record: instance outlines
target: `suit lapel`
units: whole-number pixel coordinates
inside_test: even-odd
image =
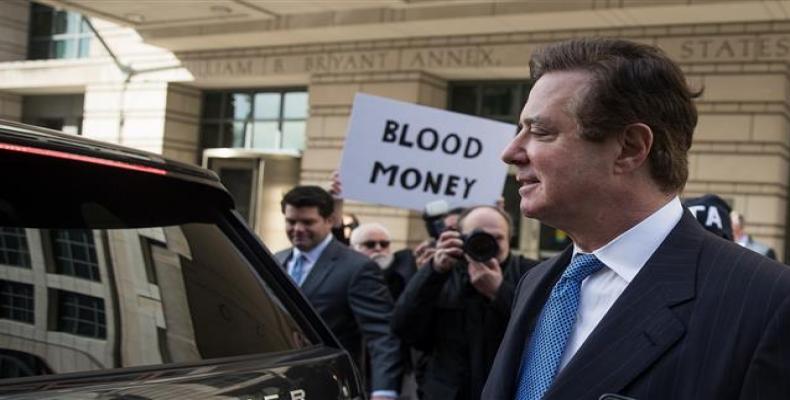
[[[546,394],[545,399],[596,398],[602,393],[620,391],[641,374],[685,334],[685,325],[673,310],[673,306],[691,300],[695,296],[696,263],[705,232],[688,213],[684,213],[679,223],[652,256],[590,335],[571,361],[558,376]]]
[[[343,246],[333,238],[321,254],[310,272],[301,285],[301,289],[305,295],[310,295],[320,286],[322,282],[328,275],[339,256],[339,246]]]

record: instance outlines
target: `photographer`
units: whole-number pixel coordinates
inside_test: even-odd
[[[499,208],[488,206],[477,206],[467,210],[460,216],[458,224],[460,231],[448,230],[439,236],[435,253],[428,263],[413,276],[397,303],[393,316],[393,330],[406,343],[426,352],[429,360],[421,389],[424,399],[478,399],[509,319],[511,305],[515,288],[521,276],[537,262],[511,253],[509,243],[512,227],[509,216]]]

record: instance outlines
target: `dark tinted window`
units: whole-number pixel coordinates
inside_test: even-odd
[[[4,349],[0,349],[0,376],[11,378],[25,377],[39,375],[50,374],[52,372],[46,365],[41,358],[25,352],[13,351]]]
[[[52,230],[51,237],[53,243],[54,257],[56,268],[56,273],[78,277],[95,281],[101,281],[100,277],[93,232],[89,230]]]
[[[254,272],[244,257],[218,226],[207,223],[188,223],[183,225],[126,229],[61,230],[27,229],[31,237],[32,273],[17,280],[0,280],[0,318],[29,323],[32,328],[28,334],[0,346],[1,350],[22,352],[41,361],[46,368],[29,369],[59,373],[174,362],[200,361],[204,359],[299,349],[310,344],[304,333],[272,292]],[[45,246],[45,237],[67,241],[73,271],[79,269],[72,260],[91,260],[89,270],[106,277],[100,281],[87,280],[77,274],[52,274],[45,264],[63,258],[63,245]],[[46,318],[34,319],[34,291],[44,299]],[[10,334],[19,336],[18,328],[0,324],[0,337]],[[8,372],[18,371],[22,364],[15,361],[8,366]],[[0,274],[7,275],[9,267],[0,265]],[[34,338],[49,338],[45,344]]]
[[[6,319],[29,323],[34,323],[34,291],[33,286],[28,284],[6,280],[0,280],[0,319]]]
[[[0,228],[0,264],[28,268],[30,268],[30,255],[28,250],[26,234],[24,229],[18,228]]]
[[[107,337],[106,330],[105,304],[103,299],[98,297],[61,290],[53,290],[50,297],[57,303],[53,309],[56,321],[56,330],[77,335],[103,339]]]

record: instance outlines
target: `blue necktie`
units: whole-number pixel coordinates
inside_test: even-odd
[[[567,268],[553,289],[541,313],[534,332],[528,345],[523,354],[515,400],[540,400],[555,378],[571,332],[575,321],[580,299],[581,283],[586,277],[602,268],[604,264],[591,254],[578,253]]]
[[[307,260],[303,254],[299,254],[295,260],[290,274],[292,278],[297,285],[297,286],[301,286],[302,281],[304,277],[305,261]]]

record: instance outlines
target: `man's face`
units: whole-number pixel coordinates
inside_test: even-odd
[[[509,233],[507,221],[500,214],[493,210],[488,208],[478,208],[468,214],[464,219],[461,228],[461,233],[467,235],[476,229],[480,229],[493,236],[496,240],[499,248],[499,252],[496,258],[500,263],[504,261],[509,253]]]
[[[353,243],[354,249],[372,258],[375,256],[386,256],[391,254],[390,237],[382,230],[375,228],[371,228],[362,236],[358,242]]]
[[[576,121],[571,112],[570,105],[588,84],[590,77],[586,72],[548,72],[536,82],[521,113],[518,134],[501,154],[504,161],[517,167],[516,178],[520,185],[519,194],[521,198],[520,208],[524,216],[538,219],[552,226],[567,230],[582,217],[588,223],[590,218],[596,218],[600,206],[604,205],[609,194],[606,189],[612,183],[614,164],[618,151],[617,139],[608,139],[600,143],[592,142],[582,138]]]
[[[324,218],[320,214],[316,206],[296,207],[286,204],[284,212],[286,227],[286,233],[292,245],[302,251],[308,251],[312,249],[322,241],[327,235],[331,233],[332,225],[331,218]]]

